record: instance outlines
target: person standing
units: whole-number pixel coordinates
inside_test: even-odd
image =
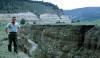
[[[18,53],[17,38],[18,34],[19,36],[20,30],[20,26],[16,21],[16,17],[12,17],[12,18],[11,22],[8,23],[5,29],[5,31],[8,36],[9,42],[8,47],[8,51],[11,52],[12,50],[12,42],[14,45],[14,52],[17,53]]]

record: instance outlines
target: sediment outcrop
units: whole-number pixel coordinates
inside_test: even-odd
[[[100,45],[99,40],[100,28],[99,26],[89,25],[31,25],[33,26],[22,27],[22,28],[24,31],[27,30],[27,32],[23,32],[27,35],[29,35],[33,38],[30,40],[33,40],[37,45],[38,43],[38,48],[36,49],[34,54],[35,56],[35,58],[100,58]],[[29,32],[31,33],[28,33]]]

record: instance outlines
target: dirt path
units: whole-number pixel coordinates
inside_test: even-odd
[[[0,46],[0,58],[31,58],[29,56],[22,52],[20,52],[17,54],[13,52],[8,52],[7,45],[8,45],[8,41],[3,41],[1,45]]]

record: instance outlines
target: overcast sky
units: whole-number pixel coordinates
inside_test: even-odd
[[[87,7],[100,7],[100,0],[45,0],[43,1],[50,2],[59,6],[59,8],[66,9],[64,10],[69,10],[78,8]]]

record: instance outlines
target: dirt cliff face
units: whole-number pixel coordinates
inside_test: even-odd
[[[96,58],[100,58],[100,27],[97,26],[93,28],[87,32],[86,32],[85,36],[86,34],[84,44],[84,48],[88,49],[89,51],[90,52],[96,56],[98,57]]]
[[[37,45],[38,43],[38,49],[35,51],[34,56],[35,54],[35,58],[100,58],[100,53],[99,49],[100,50],[99,38],[100,30],[99,32],[100,28],[100,27],[92,25],[32,25],[34,26],[30,26],[30,28],[23,27],[21,28],[25,30],[23,31],[27,30],[28,32],[26,32],[27,35],[28,33],[29,32],[30,32],[32,39]]]

